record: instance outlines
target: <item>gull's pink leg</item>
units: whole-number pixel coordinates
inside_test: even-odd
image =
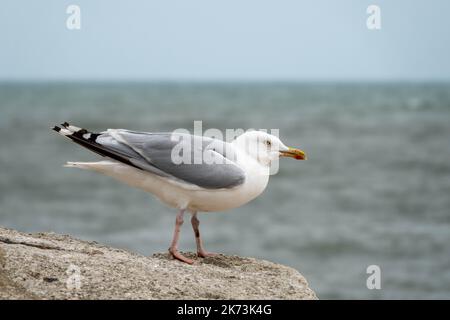
[[[203,257],[204,258],[208,256],[212,256],[217,254],[214,253],[210,253],[204,250],[203,244],[200,235],[199,226],[200,222],[198,218],[197,219],[197,214],[196,212],[192,214],[191,222],[195,235],[196,242],[197,248],[197,253],[199,257]]]
[[[181,227],[184,221],[184,218],[183,220],[185,210],[181,209],[177,215],[176,217],[176,221],[173,239],[171,245],[169,249],[170,254],[176,259],[189,264],[192,264],[194,261],[185,257],[180,253],[178,252],[177,247],[180,233]]]

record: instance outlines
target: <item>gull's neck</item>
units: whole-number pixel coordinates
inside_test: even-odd
[[[238,140],[234,140],[231,144],[236,151],[236,155],[237,157],[236,162],[241,166],[252,171],[259,172],[264,175],[269,174],[270,168],[270,162],[266,163],[262,162],[253,155],[248,153],[246,149],[244,144],[239,142]]]

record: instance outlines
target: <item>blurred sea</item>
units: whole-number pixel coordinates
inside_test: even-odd
[[[172,235],[175,213],[147,194],[100,175],[61,166],[67,161],[94,160],[97,156],[62,138],[49,128],[64,121],[94,130],[117,127],[145,131],[170,131],[177,128],[193,129],[193,120],[203,120],[203,128],[280,128],[280,138],[288,145],[300,147],[307,152],[309,161],[281,160],[279,173],[272,177],[264,194],[246,206],[224,213],[205,214],[200,216],[205,245],[211,251],[262,258],[291,266],[301,271],[320,298],[427,298],[450,298],[450,84],[265,84],[99,83],[35,84],[0,84],[0,225],[29,232],[50,231],[69,234],[146,254],[167,250]],[[366,267],[373,264],[381,266],[382,290],[367,290],[366,285]],[[184,224],[180,249],[194,251],[195,245],[190,225]]]

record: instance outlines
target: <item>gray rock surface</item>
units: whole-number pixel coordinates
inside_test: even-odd
[[[189,253],[185,255],[195,259],[194,265],[188,265],[172,259],[165,253],[159,253],[149,257],[91,242],[79,240],[66,235],[60,235],[52,233],[25,234],[17,231],[0,227],[0,299],[317,299],[316,295],[309,287],[304,277],[292,268],[262,260],[232,256],[219,255],[203,259]]]

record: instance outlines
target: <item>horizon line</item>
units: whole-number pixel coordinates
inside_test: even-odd
[[[351,78],[347,79],[341,78],[319,79],[281,78],[266,78],[262,79],[254,78],[205,78],[203,79],[197,78],[109,78],[19,78],[0,78],[0,84],[68,84],[72,83],[77,84],[85,83],[114,84],[132,83],[139,84],[289,84],[352,84],[359,83],[364,84],[399,83],[422,84],[450,84],[450,78],[428,78],[420,79],[416,78],[408,79],[404,78],[390,79],[377,79]]]

